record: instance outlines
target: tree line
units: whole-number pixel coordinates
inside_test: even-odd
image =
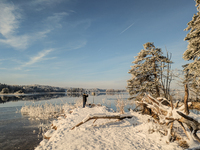
[[[111,92],[109,93],[114,92],[126,92],[126,90],[124,89],[103,89],[95,88],[91,89],[77,88],[69,88],[68,90],[67,88],[67,93],[74,93],[72,92],[77,93],[85,93],[83,92],[88,93],[93,93],[91,92],[100,93],[106,93],[107,91],[107,93]]]
[[[47,92],[65,92],[66,90],[66,89],[58,87],[55,87],[43,85],[13,85],[1,84],[0,82],[0,93],[3,94],[14,93],[19,94],[28,93],[32,93]]]

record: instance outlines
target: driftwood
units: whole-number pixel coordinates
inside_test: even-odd
[[[178,102],[173,106],[172,102],[171,105],[164,105],[163,100],[160,98],[154,99],[151,95],[147,95],[142,99],[143,100],[137,103],[141,104],[145,104],[153,113],[157,115],[157,119],[153,118],[160,124],[166,124],[167,126],[170,124],[169,132],[168,136],[172,136],[172,131],[174,123],[174,121],[177,121],[179,123],[189,140],[191,140],[183,124],[184,124],[188,127],[191,132],[190,134],[192,134],[195,139],[199,142],[200,142],[200,138],[196,134],[199,129],[200,131],[200,123],[194,119],[186,115],[190,112],[187,112],[188,106],[189,104],[189,108],[192,103],[190,103],[188,104],[187,100],[188,96],[186,93],[185,99],[185,104],[178,108]],[[176,115],[172,113],[177,113],[179,116]],[[176,118],[173,118],[173,116],[177,116]],[[187,92],[187,87],[185,89]],[[182,113],[185,112],[186,114]]]
[[[180,119],[168,118],[165,119],[169,120],[178,121],[181,126],[183,129],[185,133],[188,138],[189,139],[190,139],[186,131],[184,125],[183,127],[183,123],[187,125],[187,126],[190,130],[193,135],[194,138],[199,142],[200,142],[200,138],[198,137],[196,133],[197,133],[198,130],[200,130],[200,123],[194,119],[186,115],[181,112],[177,111],[177,112],[181,117]]]
[[[115,119],[122,120],[126,118],[131,118],[134,116],[130,115],[109,115],[111,116],[107,115],[101,116],[102,115],[97,116],[99,115],[95,115],[87,117],[85,119],[70,129],[72,130],[76,127],[78,127],[83,124],[89,121],[90,120],[95,119],[93,123],[98,119]]]
[[[179,119],[177,120],[183,123],[185,123],[192,133],[195,139],[199,142],[200,142],[200,138],[196,135],[197,131],[200,130],[200,123],[194,119],[180,112],[177,112],[181,117],[182,115],[181,119]]]
[[[156,120],[160,123],[161,123],[160,120],[160,118],[163,118],[163,116],[166,116],[168,112],[170,104],[168,103],[170,102],[166,102],[166,99],[156,99],[152,97],[149,95],[148,95],[142,99],[143,100],[137,103],[139,104],[143,104],[143,106],[148,107],[146,108],[150,109],[148,113],[147,114],[154,116],[154,119],[157,118]]]

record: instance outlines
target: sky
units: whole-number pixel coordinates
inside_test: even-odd
[[[154,42],[155,46],[162,49],[165,55],[165,46],[172,54],[173,68],[182,69],[182,65],[188,63],[182,59],[182,55],[187,48],[187,43],[184,39],[188,32],[184,31],[192,17],[197,12],[194,0],[98,0],[0,0],[0,83],[20,85],[38,84],[65,87],[102,88],[125,89],[127,85],[127,81],[131,76],[128,72],[131,68],[134,58],[143,48],[143,44],[147,42]]]

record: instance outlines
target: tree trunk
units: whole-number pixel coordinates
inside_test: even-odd
[[[154,79],[157,83],[158,77],[157,79],[156,67],[155,63],[156,63],[155,59],[153,60],[154,66],[153,67],[154,71],[154,75],[155,79]],[[156,82],[156,96],[159,97],[160,97],[160,92],[159,87]],[[153,54],[153,56],[154,56],[154,55]]]
[[[184,99],[185,111],[186,115],[189,115],[188,100],[189,94],[188,86],[189,85],[185,84],[185,94]]]

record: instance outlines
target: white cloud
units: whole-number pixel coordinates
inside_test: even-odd
[[[3,1],[1,1],[0,4],[0,34],[2,34],[3,38],[0,39],[0,43],[8,45],[18,50],[23,50],[27,49],[30,44],[35,41],[42,38],[46,37],[48,33],[49,33],[55,28],[61,28],[62,26],[60,22],[63,17],[69,15],[68,13],[64,12],[59,13],[55,13],[51,16],[47,17],[47,18],[44,22],[46,27],[38,32],[30,34],[27,34],[19,35],[19,29],[22,18],[22,14],[20,13],[20,9],[13,4],[11,3],[3,3]]]
[[[47,36],[47,34],[51,32],[56,28],[60,28],[62,27],[62,23],[61,22],[63,18],[64,17],[69,15],[69,13],[65,12],[57,13],[53,13],[53,15],[46,18],[41,25],[41,28],[37,31],[39,32],[20,34],[20,25],[22,20],[24,19],[22,13],[20,12],[24,12],[21,10],[16,6],[12,3],[8,3],[5,1],[0,1],[0,35],[3,35],[0,39],[0,44],[4,44],[18,50],[23,50],[27,49],[30,45],[32,43],[42,38],[48,37]],[[41,3],[46,2],[50,3],[54,3],[58,0],[38,0],[34,2]]]
[[[3,43],[11,46],[17,49],[26,49],[28,47],[30,36],[26,35],[22,35],[18,36],[9,36],[5,39],[0,39],[0,43]]]
[[[18,19],[22,18],[21,17],[20,13],[18,12],[18,8],[17,8],[12,4],[8,4],[0,2],[0,31],[1,34],[6,37],[13,34],[15,31],[15,29],[17,29],[19,25],[19,23]]]
[[[42,61],[43,58],[51,52],[54,50],[52,49],[48,49],[50,50],[46,50],[39,52],[37,56],[31,57],[30,61],[26,63],[25,63],[24,67],[25,66],[31,65],[37,62]]]
[[[45,61],[43,60],[47,60],[50,58],[45,58],[45,56],[46,56],[51,52],[55,50],[52,49],[47,49],[49,50],[44,50],[39,52],[36,56],[31,57],[29,61],[20,66],[20,67],[14,69],[20,70],[24,67],[26,67],[34,64],[38,62]]]
[[[15,4],[10,3],[6,3],[0,2],[0,34],[2,34],[4,38],[2,39],[0,39],[0,43],[3,43],[11,46],[17,49],[26,49],[28,45],[29,37],[28,35],[16,35],[17,32],[16,32],[19,27],[20,21],[20,19],[22,19],[19,8],[14,5]]]

